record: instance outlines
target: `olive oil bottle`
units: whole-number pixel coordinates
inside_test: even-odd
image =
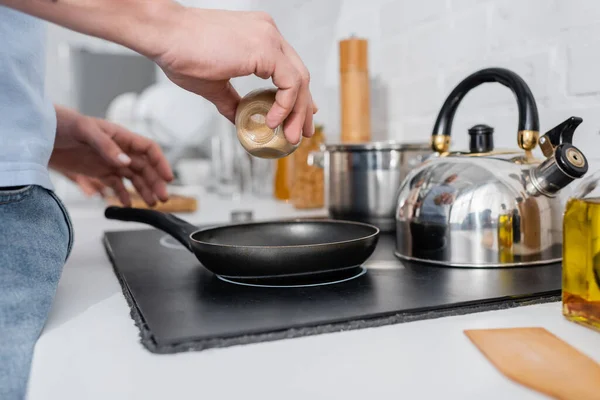
[[[580,196],[569,199],[565,209],[563,225],[563,274],[562,293],[563,313],[565,317],[572,321],[600,330],[600,190],[596,190],[596,182],[586,186]]]

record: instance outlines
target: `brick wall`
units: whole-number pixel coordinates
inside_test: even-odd
[[[325,124],[330,140],[337,140],[339,124],[338,83],[338,40],[353,34],[369,39],[370,70],[372,79],[373,130],[376,138],[390,138],[408,142],[428,140],[436,116],[446,96],[459,81],[478,69],[491,66],[506,67],[521,75],[529,85],[537,101],[542,130],[547,130],[573,114],[584,119],[574,139],[575,144],[582,147],[595,166],[594,158],[600,159],[600,38],[600,1],[594,0],[362,0],[307,0],[303,1],[255,0],[236,4],[240,8],[263,10],[271,14],[285,36],[303,58],[312,75],[312,91],[321,109],[316,120]],[[458,110],[453,127],[454,148],[468,146],[467,128],[478,123],[486,123],[495,127],[496,146],[516,148],[517,113],[515,100],[508,89],[498,84],[484,84],[467,95]],[[259,79],[246,78],[237,81],[236,85],[241,92],[264,85]],[[188,3],[202,6],[204,2],[192,0]]]

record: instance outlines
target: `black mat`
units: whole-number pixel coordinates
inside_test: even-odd
[[[134,231],[106,232],[104,243],[131,309],[131,315],[139,328],[143,345],[153,353],[176,353],[333,332],[485,311],[560,300],[561,282],[561,264],[515,269],[454,269],[402,263],[393,255],[394,235],[383,234],[374,254],[365,265],[367,273],[355,279],[332,285],[297,288],[273,288],[241,286],[222,281],[203,268],[194,256],[160,231],[150,229]]]

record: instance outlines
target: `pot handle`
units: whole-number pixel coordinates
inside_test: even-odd
[[[105,217],[109,219],[132,222],[144,223],[163,231],[170,235],[191,251],[193,251],[189,238],[192,233],[198,230],[197,227],[171,214],[154,210],[124,207],[111,206],[106,208],[105,213]]]
[[[324,168],[325,152],[323,151],[313,151],[308,154],[307,159],[307,164],[310,166],[314,166],[320,168]]]
[[[518,144],[521,149],[528,151],[532,150],[538,144],[539,132],[539,119],[537,107],[533,94],[524,80],[514,72],[503,68],[488,68],[473,73],[458,84],[446,99],[437,117],[433,131],[431,141],[433,150],[439,153],[448,151],[450,144],[451,129],[454,116],[461,101],[470,90],[484,83],[497,82],[509,88],[515,96],[518,104]]]

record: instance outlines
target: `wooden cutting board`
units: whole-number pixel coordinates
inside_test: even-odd
[[[600,400],[600,364],[582,353],[543,328],[537,327],[517,328],[467,330],[463,331],[471,341],[499,371],[512,380],[526,386],[557,399],[571,400]]]
[[[174,194],[170,194],[168,202],[157,202],[156,206],[152,207],[148,206],[141,197],[135,192],[130,192],[131,200],[131,207],[146,209],[151,209],[163,212],[167,212],[171,213],[176,212],[178,213],[193,212],[197,211],[197,200],[193,197]],[[107,196],[106,200],[107,204],[121,207],[123,206],[117,197],[113,196]]]

